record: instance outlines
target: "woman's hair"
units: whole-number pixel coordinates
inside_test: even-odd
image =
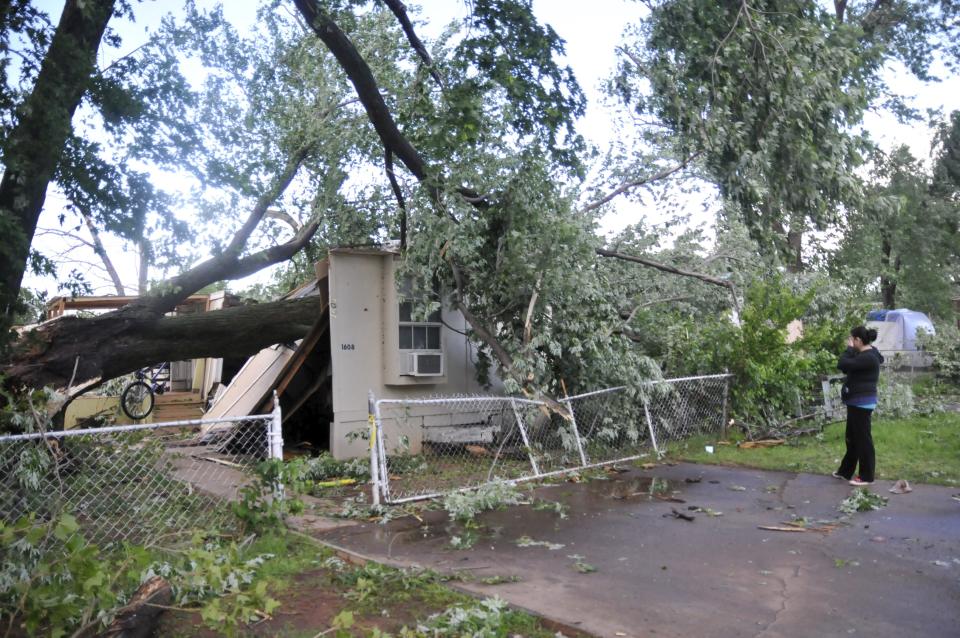
[[[878,334],[877,330],[868,328],[862,325],[853,328],[849,334],[853,337],[858,338],[865,344],[869,344],[876,340]]]

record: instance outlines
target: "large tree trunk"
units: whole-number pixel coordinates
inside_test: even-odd
[[[73,381],[74,390],[157,363],[203,357],[249,356],[272,344],[293,342],[303,337],[315,322],[323,318],[319,297],[314,296],[194,314],[169,317],[148,312],[135,313],[118,311],[91,318],[63,317],[44,325],[25,335],[18,341],[11,357],[0,369],[8,385],[65,388]]]
[[[114,0],[67,0],[65,7],[32,91],[17,110],[17,124],[3,144],[5,170],[0,187],[0,231],[4,236],[4,248],[0,253],[0,327],[8,327],[12,319],[32,240],[45,199],[46,192],[71,129],[72,117],[87,87],[96,62],[96,57],[105,28],[113,12]]]
[[[896,304],[897,277],[900,267],[900,260],[899,256],[894,260],[892,257],[892,245],[889,236],[883,232],[881,246],[881,259],[883,266],[880,282],[881,292],[883,307],[889,309],[896,309]]]

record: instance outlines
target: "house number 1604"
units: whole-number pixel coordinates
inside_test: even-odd
[[[341,349],[345,351],[351,351],[355,350],[355,345],[351,343],[343,343],[345,344],[341,344]]]

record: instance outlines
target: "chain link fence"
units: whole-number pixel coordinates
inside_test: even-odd
[[[101,545],[121,541],[144,543],[162,537],[173,537],[199,529],[227,529],[233,520],[228,501],[236,498],[257,462],[282,456],[279,410],[272,414],[219,420],[187,421],[15,435],[0,437],[0,516],[5,524],[12,524],[22,517],[33,515],[37,521],[51,521],[67,513],[74,517],[88,540]]]
[[[641,390],[644,413],[653,439],[652,444],[658,452],[663,452],[667,444],[699,435],[721,433],[727,421],[730,374],[713,375],[671,379],[650,382],[643,385]]]
[[[451,397],[415,400],[371,399],[371,467],[375,502],[397,503],[435,497],[455,491],[474,488],[495,480],[516,482],[576,471],[581,469],[636,459],[652,451],[659,453],[658,441],[667,442],[695,434],[720,431],[725,421],[728,374],[652,382],[636,390],[620,386],[550,402],[504,397]]]

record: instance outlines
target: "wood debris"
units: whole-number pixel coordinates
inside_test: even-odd
[[[786,439],[762,439],[764,440],[750,441],[742,441],[737,444],[738,447],[746,449],[772,447],[786,443]]]
[[[695,520],[695,517],[684,513],[679,511],[674,508],[671,508],[671,514],[664,514],[663,517],[668,517],[672,515],[675,518],[691,522]]]
[[[801,522],[789,521],[791,522],[785,522],[780,526],[758,526],[758,529],[762,529],[771,531],[792,532],[815,532],[825,534],[832,532],[841,525],[831,523],[814,526],[807,525]]]
[[[686,503],[686,501],[680,498],[672,496],[656,494],[651,495],[656,499],[667,502],[680,503]],[[632,495],[639,495],[646,494],[646,492],[638,492]]]

